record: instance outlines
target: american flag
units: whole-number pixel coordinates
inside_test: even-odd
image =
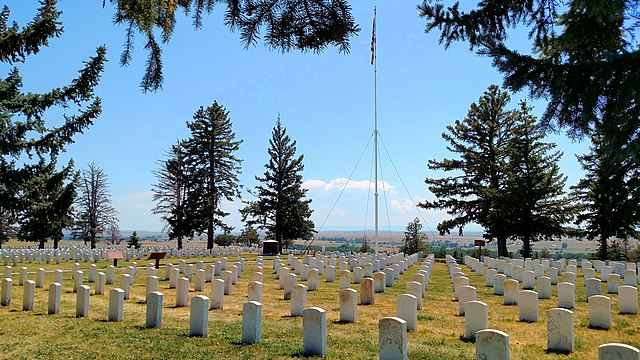
[[[372,31],[371,48],[371,54],[372,52],[371,59],[371,65],[373,65],[375,60],[375,55],[376,35],[376,17],[374,12],[373,27]]]

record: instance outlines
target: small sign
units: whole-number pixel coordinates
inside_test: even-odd
[[[123,253],[121,252],[123,251],[110,251],[112,252],[107,252],[107,255],[109,259],[114,261],[114,267],[117,267],[117,263],[118,259],[122,259],[125,258]]]
[[[160,260],[164,258],[165,257],[167,253],[165,252],[151,252],[149,255],[148,260],[156,259],[155,260],[155,268],[157,269],[159,268]]]
[[[107,252],[107,255],[110,260],[117,259],[123,259],[124,257],[123,253],[120,251],[110,251],[112,252]]]
[[[486,245],[486,241],[484,240],[474,240],[474,245],[477,246],[484,246]]]

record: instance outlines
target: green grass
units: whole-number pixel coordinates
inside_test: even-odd
[[[232,295],[224,296],[224,310],[209,311],[209,336],[203,339],[189,337],[189,308],[175,308],[175,290],[168,290],[168,282],[164,280],[164,268],[159,270],[159,290],[164,293],[162,329],[145,329],[145,268],[147,261],[137,260],[138,268],[130,299],[125,301],[124,321],[119,323],[107,322],[109,290],[118,285],[106,285],[106,296],[91,295],[89,318],[75,319],[75,294],[71,292],[71,272],[64,273],[60,315],[47,315],[48,284],[52,281],[54,269],[72,269],[73,261],[57,264],[21,264],[14,269],[11,305],[0,309],[0,358],[15,359],[156,359],[167,358],[204,359],[288,359],[302,356],[302,319],[289,317],[289,301],[284,300],[272,267],[272,257],[265,257],[264,270],[262,341],[258,345],[241,345],[242,304],[246,301],[247,286],[255,265],[255,255],[243,255],[247,261],[242,276],[234,287]],[[636,347],[640,346],[640,321],[638,316],[618,315],[617,295],[611,295],[614,327],[608,331],[589,329],[588,324],[588,311],[581,271],[577,275],[575,321],[575,352],[568,355],[546,353],[546,310],[556,306],[556,290],[554,285],[552,300],[540,300],[540,321],[536,323],[518,323],[518,306],[502,306],[503,297],[492,295],[492,289],[484,286],[484,277],[474,275],[468,268],[461,266],[477,290],[478,299],[489,304],[489,327],[509,333],[512,359],[597,359],[597,346],[609,342],[624,342]],[[308,293],[308,306],[317,306],[327,310],[327,357],[335,359],[374,359],[378,357],[378,320],[386,316],[396,316],[396,295],[404,293],[404,285],[419,268],[415,265],[384,293],[376,294],[374,305],[358,307],[358,324],[339,324],[339,282],[326,283],[324,275],[320,275],[320,290]],[[475,343],[460,340],[464,332],[464,317],[457,316],[458,305],[454,300],[445,264],[437,262],[434,267],[425,299],[418,317],[418,331],[408,333],[408,350],[410,359],[475,359]],[[36,268],[43,267],[46,271],[45,289],[36,289],[35,310],[22,312],[22,288],[17,285],[19,269],[22,265],[29,269],[29,279],[34,280]],[[132,262],[120,261],[116,274],[116,284],[123,272]],[[86,285],[90,263],[81,262]],[[201,294],[209,295],[211,284],[207,284],[203,293],[190,292],[190,296]],[[104,261],[97,264],[99,269],[104,270],[111,262]],[[163,263],[177,263],[177,259],[164,259]],[[187,263],[194,263],[201,259],[191,258]],[[228,256],[230,265],[237,259]],[[358,292],[360,285],[352,285]],[[209,258],[207,263],[218,260]]]

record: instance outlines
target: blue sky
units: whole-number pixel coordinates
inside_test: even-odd
[[[165,81],[163,91],[144,94],[138,89],[146,58],[142,36],[138,35],[132,63],[123,68],[118,63],[124,40],[124,28],[112,25],[113,8],[109,4],[103,9],[100,0],[83,1],[61,0],[58,5],[65,32],[38,54],[17,65],[24,79],[24,91],[43,92],[69,83],[98,45],[105,44],[109,61],[97,91],[103,102],[103,113],[85,133],[77,136],[61,160],[73,158],[80,169],[93,160],[106,171],[111,184],[112,200],[118,210],[121,229],[160,231],[163,226],[158,216],[152,214],[151,186],[155,181],[152,171],[158,168],[156,163],[176,140],[189,137],[185,124],[199,107],[211,105],[215,99],[229,111],[237,137],[244,141],[237,156],[244,160],[240,180],[244,186],[243,199],[252,198],[245,188],[255,188],[255,176],[263,174],[269,139],[278,114],[305,158],[304,180],[314,209],[313,218],[317,228],[362,230],[373,225],[373,206],[371,198],[366,212],[371,176],[372,150],[370,146],[331,216],[330,210],[371,136],[373,128],[373,68],[370,64],[371,27],[374,1],[352,1],[353,13],[361,28],[360,35],[351,39],[351,53],[342,55],[336,48],[328,48],[323,54],[269,51],[262,43],[245,50],[237,33],[231,33],[223,24],[223,7],[219,6],[205,18],[202,30],[195,31],[190,18],[180,16],[172,40],[163,47]],[[438,175],[426,168],[427,160],[448,156],[441,134],[447,125],[464,117],[471,102],[476,101],[491,83],[502,84],[502,76],[491,67],[491,60],[471,53],[465,44],[455,44],[447,50],[438,44],[438,33],[424,34],[425,21],[419,18],[415,1],[377,2],[378,90],[378,115],[381,138],[403,180],[397,177],[385,150],[381,146],[381,166],[385,192],[380,188],[380,229],[403,230],[407,222],[418,216],[412,204],[432,197],[424,182],[425,177]],[[589,144],[572,142],[561,134],[549,136],[565,154],[560,165],[570,185],[578,181],[582,174],[574,155],[586,152]],[[23,25],[34,16],[36,1],[10,0],[1,2],[10,6],[13,19]],[[238,201],[223,205],[230,213],[227,222],[239,231],[242,227],[238,210],[243,204]],[[438,211],[421,212],[432,230],[447,215]],[[517,32],[511,42],[526,51],[527,44]],[[60,121],[60,110],[51,112],[51,125]],[[544,102],[533,102],[535,114],[543,112]],[[5,77],[11,66],[0,63],[0,74]],[[513,108],[526,93],[512,96]]]

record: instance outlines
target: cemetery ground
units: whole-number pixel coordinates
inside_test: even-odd
[[[72,292],[72,260],[55,264],[20,263],[13,270],[13,286],[10,305],[0,307],[0,358],[11,359],[279,359],[302,357],[302,317],[290,317],[290,300],[285,300],[272,266],[274,257],[264,257],[263,269],[262,335],[260,344],[242,345],[242,306],[247,300],[248,287],[255,265],[256,255],[244,253],[245,267],[230,295],[224,295],[224,310],[209,310],[208,338],[189,337],[189,306],[176,308],[176,289],[169,289],[169,281],[165,281],[163,266],[158,271],[158,290],[164,294],[161,329],[145,329],[146,266],[150,262],[146,260],[119,261],[114,284],[105,286],[105,295],[94,295],[95,284],[88,282],[87,274],[92,262],[79,262],[84,274],[84,284],[91,287],[89,318],[76,318],[76,294]],[[638,315],[619,315],[617,295],[610,295],[612,301],[613,325],[610,330],[589,329],[588,313],[582,269],[578,267],[576,278],[576,306],[574,310],[575,352],[567,355],[547,352],[547,334],[546,311],[557,306],[557,286],[553,286],[551,299],[539,300],[539,321],[534,323],[518,322],[518,306],[503,306],[503,296],[493,295],[493,289],[485,285],[485,277],[477,275],[464,265],[459,265],[469,278],[470,285],[477,288],[477,299],[489,305],[489,328],[504,331],[510,336],[511,359],[598,359],[598,345],[619,342],[640,348],[640,320]],[[325,309],[327,318],[327,359],[378,359],[378,321],[384,317],[396,315],[396,296],[405,293],[405,285],[419,269],[420,261],[396,280],[394,286],[375,294],[375,304],[357,306],[357,324],[339,323],[340,296],[338,270],[335,282],[325,282],[326,273],[319,276],[319,289],[307,293],[307,305]],[[408,334],[408,359],[475,359],[475,343],[460,340],[465,331],[465,316],[459,316],[447,268],[442,259],[435,259],[422,309],[418,311],[418,330]],[[121,274],[134,262],[138,263],[129,301],[125,299],[123,322],[108,322],[109,291],[119,286]],[[21,266],[28,267],[28,280],[35,280],[37,268],[46,269],[44,287],[35,289],[34,310],[22,311],[24,287],[17,285]],[[64,270],[59,314],[47,316],[48,290],[56,269]],[[191,280],[188,298],[198,295],[210,296],[211,283],[206,283],[204,291],[196,293]],[[185,259],[188,265],[203,259],[206,267],[223,256]],[[96,264],[99,271],[104,271],[113,262],[102,260]],[[163,259],[162,264],[172,263],[176,266],[180,259]],[[351,284],[352,288],[360,293],[360,284]],[[239,257],[227,256],[230,265]],[[607,284],[602,283],[602,293],[607,294]]]

